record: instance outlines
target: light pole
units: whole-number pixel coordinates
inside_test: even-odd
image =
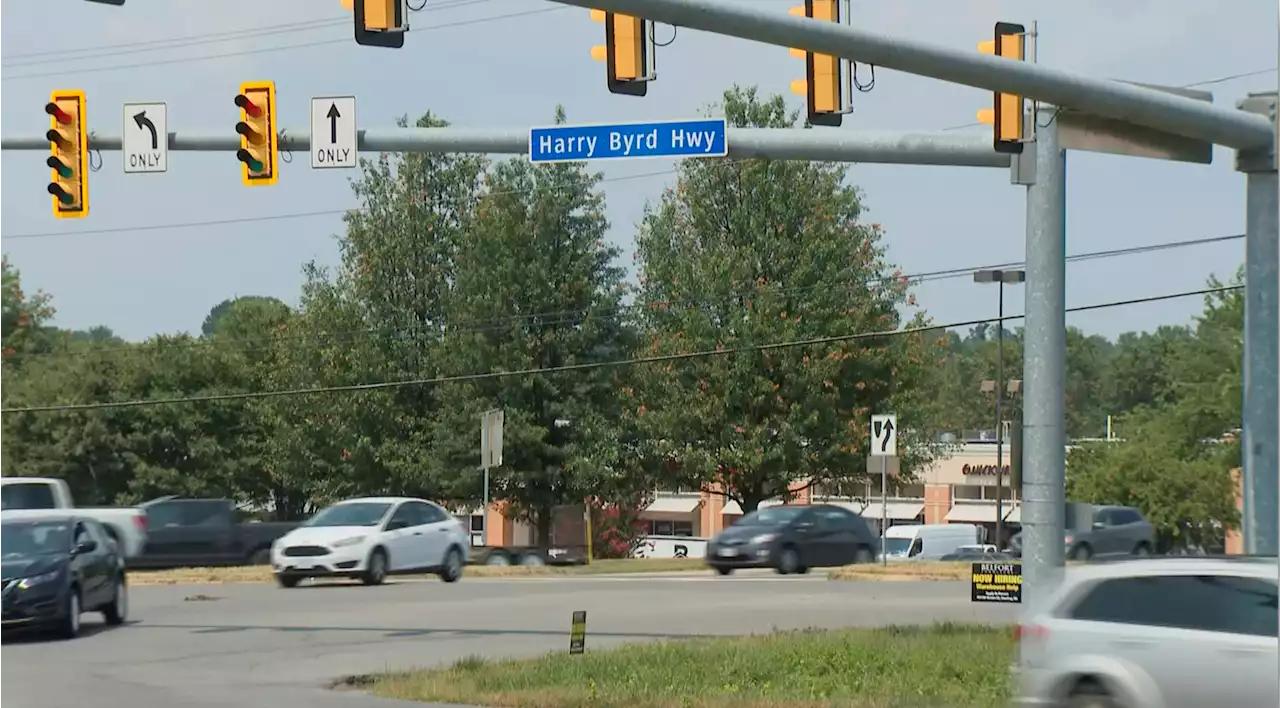
[[[1027,272],[1020,270],[983,269],[973,273],[974,282],[982,284],[993,283],[998,284],[997,353],[997,376],[994,389],[996,395],[995,408],[997,444],[997,479],[996,536],[997,546],[1003,545],[1003,505],[1002,501],[1003,481],[1003,445],[1004,439],[1002,418],[1003,414],[1002,407],[1005,386],[1004,379],[1004,343],[1003,330],[1004,308],[1004,289],[1006,283],[1017,284],[1025,282]]]

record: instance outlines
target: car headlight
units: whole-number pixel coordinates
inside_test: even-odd
[[[341,548],[356,545],[364,541],[367,536],[355,536],[341,539],[331,544],[333,548]]]
[[[23,589],[28,589],[34,586],[51,582],[57,579],[61,571],[52,571],[49,572],[25,578],[20,581],[19,587]]]
[[[750,543],[757,544],[761,544],[770,542],[777,538],[777,534],[773,533],[764,533],[753,536]]]

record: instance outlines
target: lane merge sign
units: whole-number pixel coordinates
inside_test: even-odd
[[[529,156],[532,163],[546,163],[616,159],[706,157],[723,157],[727,155],[727,125],[724,119],[588,125],[563,125],[530,129]]]

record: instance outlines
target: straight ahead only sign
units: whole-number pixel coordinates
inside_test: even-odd
[[[356,100],[354,96],[336,97],[315,97],[311,99],[311,130],[310,135],[311,167],[316,169],[339,168],[353,168],[357,166],[357,143]]]

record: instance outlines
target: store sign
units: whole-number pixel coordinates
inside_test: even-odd
[[[965,464],[962,468],[962,474],[966,476],[995,476],[997,473],[997,465],[975,465]],[[1010,474],[1011,470],[1010,465],[1004,465],[1003,470],[1006,475]]]

